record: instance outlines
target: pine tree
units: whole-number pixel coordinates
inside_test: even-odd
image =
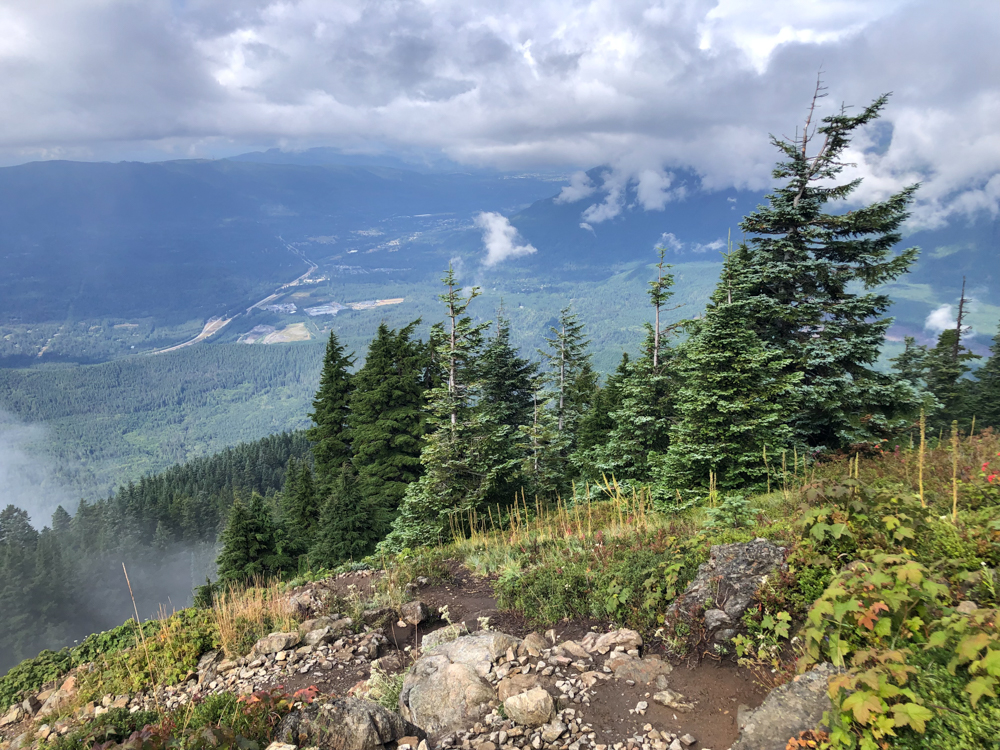
[[[574,398],[574,386],[589,364],[589,356],[587,349],[590,343],[584,333],[584,325],[579,320],[577,315],[567,306],[561,310],[557,325],[550,328],[552,335],[544,340],[548,345],[547,349],[538,351],[548,364],[548,386],[553,394],[553,400],[558,430],[573,436],[577,421],[581,415],[581,405],[579,399]]]
[[[971,419],[973,403],[973,382],[963,377],[972,370],[967,362],[980,358],[961,344],[958,329],[948,329],[941,332],[936,346],[928,352],[925,360],[927,388],[939,402],[939,408],[928,419],[928,424],[934,429],[947,428],[954,419],[966,423]]]
[[[660,479],[671,490],[710,486],[710,474],[715,474],[718,488],[723,490],[758,489],[765,484],[768,472],[763,460],[765,448],[775,455],[791,443],[793,432],[787,418],[789,410],[795,407],[796,389],[803,375],[786,369],[790,363],[779,351],[765,348],[752,329],[745,325],[751,308],[737,289],[735,297],[727,279],[738,256],[728,255],[724,267],[723,278],[703,319],[698,323],[695,334],[684,346],[677,365],[684,384],[676,399],[679,420],[670,430],[670,444]]]
[[[823,213],[828,203],[847,199],[860,184],[860,179],[838,184],[833,183],[845,166],[843,156],[854,130],[876,119],[888,99],[882,95],[858,115],[849,116],[843,108],[814,128],[813,119],[822,88],[818,85],[804,130],[794,141],[771,138],[786,159],[775,167],[773,176],[786,182],[768,196],[768,203],[746,217],[740,227],[752,238],[738,269],[752,307],[747,320],[765,347],[778,349],[790,361],[789,370],[803,373],[797,410],[788,414],[799,441],[814,447],[836,449],[863,442],[877,442],[905,423],[920,406],[910,385],[873,369],[891,319],[885,316],[891,302],[888,296],[870,291],[903,275],[917,258],[915,247],[893,257],[892,248],[900,240],[899,227],[905,219],[917,185],[908,187],[885,200],[840,213]],[[817,135],[823,142],[814,154],[809,151]]]
[[[370,345],[364,365],[355,376],[355,387],[351,397],[349,422],[355,451],[353,463],[358,475],[360,490],[365,497],[376,501],[389,513],[395,513],[408,485],[417,480],[422,473],[420,457],[428,422],[425,412],[424,363],[425,353],[421,342],[410,339],[419,321],[415,321],[397,332],[382,323]]]
[[[376,545],[389,530],[390,516],[384,506],[375,498],[362,493],[353,465],[345,462],[323,506],[315,541],[309,553],[310,564],[313,569],[332,568],[346,560],[358,560],[372,553]]]
[[[994,337],[990,349],[991,354],[988,360],[975,374],[976,380],[974,388],[975,400],[975,408],[974,415],[981,426],[1000,429],[1000,327]]]
[[[309,415],[314,424],[306,433],[312,444],[317,482],[321,488],[331,483],[343,462],[351,459],[351,440],[348,427],[348,405],[353,383],[349,371],[354,361],[353,355],[345,355],[343,346],[339,342],[335,332],[331,331],[326,349],[319,388],[313,401],[313,412]]]
[[[926,346],[916,344],[916,338],[907,335],[904,339],[904,351],[890,360],[892,364],[892,369],[900,378],[909,382],[917,389],[924,389],[925,381],[927,367],[926,362],[928,351]]]
[[[288,553],[294,557],[306,553],[312,545],[317,527],[319,523],[320,510],[319,493],[315,486],[311,469],[306,461],[297,462],[291,458],[288,465],[288,477],[282,492],[281,511]]]
[[[549,500],[564,493],[568,484],[567,457],[569,446],[569,434],[558,429],[558,420],[551,406],[552,394],[545,389],[544,378],[535,377],[531,422],[518,428],[520,435],[525,444],[525,453],[521,461],[521,475],[523,479],[523,490],[528,496]]]
[[[478,362],[480,388],[475,418],[477,428],[473,447],[473,466],[480,479],[474,493],[476,507],[511,504],[517,492],[522,486],[520,471],[527,449],[521,428],[534,419],[535,390],[533,381],[538,371],[538,365],[520,357],[510,342],[510,323],[501,314],[497,318],[495,331],[489,340]]]
[[[220,538],[222,549],[217,560],[219,581],[227,584],[248,582],[256,577],[267,577],[276,573],[284,561],[280,559],[277,549],[276,527],[262,497],[257,493],[253,493],[250,502],[246,505],[238,496],[230,510],[227,524]]]
[[[614,373],[609,376],[604,386],[597,389],[594,393],[590,407],[578,426],[577,435],[577,453],[573,459],[575,464],[586,451],[605,443],[614,425],[611,415],[620,408],[622,399],[622,385],[628,374],[629,368],[629,358],[627,353],[623,353],[622,358]]]
[[[481,351],[484,331],[490,323],[475,323],[467,314],[468,305],[480,294],[478,287],[473,287],[468,297],[464,297],[450,266],[448,272],[442,280],[448,291],[439,297],[446,306],[447,321],[431,328],[431,342],[441,384],[428,392],[433,431],[427,437],[421,456],[425,472],[418,481],[408,486],[390,534],[379,548],[389,551],[435,543],[450,536],[454,524],[463,522],[476,504],[476,490],[481,481],[473,466],[472,448],[479,428],[474,411],[480,388],[477,359]]]

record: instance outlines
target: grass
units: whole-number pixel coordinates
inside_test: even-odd
[[[219,641],[227,657],[234,658],[248,653],[258,639],[272,632],[283,632],[295,629],[300,621],[294,616],[289,603],[282,595],[283,586],[277,581],[257,581],[248,586],[225,589],[216,595],[211,612],[211,617],[217,631]]]

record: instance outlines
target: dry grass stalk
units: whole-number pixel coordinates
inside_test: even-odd
[[[280,583],[276,581],[265,581],[257,579],[245,588],[231,588],[218,594],[213,605],[213,614],[223,648],[228,656],[233,657],[238,655],[239,648],[249,634],[272,628],[279,631],[289,630],[297,626],[297,620],[292,612],[290,603],[282,597]]]
[[[925,456],[926,446],[926,411],[922,409],[920,415],[920,443],[918,461],[918,481],[920,502],[922,508],[927,508],[926,504],[923,479],[924,475]]]

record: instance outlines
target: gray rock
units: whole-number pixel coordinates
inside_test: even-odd
[[[257,641],[253,648],[253,653],[260,655],[268,655],[293,648],[301,642],[298,632],[289,632],[283,633],[279,632],[270,634]]]
[[[651,657],[643,659],[639,659],[625,654],[618,653],[609,658],[605,664],[613,671],[614,678],[618,680],[631,680],[637,683],[648,684],[656,681],[657,677],[669,675],[673,669],[671,664],[660,659]]]
[[[542,727],[541,736],[542,741],[548,743],[552,743],[559,739],[567,730],[567,725],[560,721],[554,721]]]
[[[446,642],[453,641],[457,638],[468,633],[468,629],[464,622],[458,622],[423,635],[421,641],[421,647],[424,652],[427,652]]]
[[[400,610],[401,618],[407,623],[411,625],[417,625],[430,618],[430,611],[427,605],[421,601],[417,600],[404,603]]]
[[[518,639],[503,633],[495,632],[486,632],[473,635],[461,637],[433,648],[435,653],[446,655],[451,662],[465,664],[473,667],[480,676],[484,677],[491,671],[493,663],[506,653],[509,648],[516,648],[519,643]]]
[[[970,614],[975,611],[978,607],[976,602],[969,600],[964,600],[957,605],[956,612],[963,614]]]
[[[529,656],[534,657],[540,656],[543,651],[549,648],[549,644],[542,635],[532,632],[527,635],[523,640],[523,644]]]
[[[400,712],[405,719],[421,727],[434,739],[446,733],[466,729],[484,717],[489,710],[489,705],[496,701],[496,694],[492,686],[484,680],[473,666],[463,663],[453,663],[448,656],[436,650],[418,659],[405,678],[399,700]]]
[[[21,703],[22,708],[28,716],[35,716],[41,707],[41,704],[35,696],[29,694]]]
[[[641,648],[643,643],[641,636],[636,631],[629,629],[620,629],[603,634],[597,638],[594,649],[599,653],[604,654],[618,646],[623,647],[626,651]]]
[[[540,686],[540,677],[536,674],[516,674],[505,677],[498,683],[497,687],[498,697],[501,702],[505,702],[509,697],[523,693]]]
[[[303,640],[305,644],[313,647],[330,641],[335,639],[336,635],[332,633],[329,627],[324,627],[307,632],[304,636]]]
[[[720,609],[735,623],[740,619],[748,607],[764,578],[783,564],[785,549],[762,539],[758,539],[753,542],[716,545],[711,546],[709,561],[699,566],[696,577],[681,596],[668,608],[667,617],[689,615],[710,601],[713,607]]]
[[[14,704],[4,716],[0,720],[0,727],[6,727],[15,724],[20,721],[25,717],[25,713],[22,707],[18,704]]]
[[[716,631],[712,639],[718,643],[726,643],[732,640],[737,634],[736,630],[732,628],[726,628]]]
[[[693,709],[694,705],[688,702],[684,695],[669,689],[667,689],[656,693],[652,696],[655,701],[667,707],[681,712],[685,712]]]
[[[423,738],[427,735],[420,729],[393,712],[371,701],[349,698],[341,698],[326,702],[317,702],[287,716],[280,725],[277,734],[277,741],[303,747],[310,746],[317,747],[321,750],[376,750],[385,746],[394,746],[401,737],[412,736]]]
[[[770,692],[761,706],[738,718],[744,722],[739,740],[733,745],[732,750],[784,750],[789,739],[798,736],[800,732],[824,727],[822,723],[823,713],[831,709],[831,701],[827,692],[829,680],[839,671],[830,664],[821,664],[804,674]]]
[[[709,631],[714,631],[721,627],[732,625],[732,620],[723,610],[715,609],[709,609],[704,614],[705,629]]]
[[[555,709],[552,699],[548,692],[539,686],[528,691],[511,696],[504,701],[504,708],[508,717],[519,724],[529,727],[536,727],[546,723],[553,717]]]

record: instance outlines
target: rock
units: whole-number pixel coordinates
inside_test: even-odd
[[[692,735],[688,734],[683,734],[679,739],[682,744],[686,747],[690,747],[691,745],[695,744],[696,740]]]
[[[683,747],[679,739],[680,738],[675,738],[671,743],[668,748],[668,750],[683,750]]]
[[[554,721],[542,727],[541,734],[542,741],[548,743],[554,743],[567,731],[567,725],[559,721]]]
[[[307,632],[302,639],[306,645],[314,647],[335,639],[336,635],[331,632],[329,627],[324,627]]]
[[[963,614],[970,614],[975,611],[978,607],[976,602],[970,600],[966,600],[959,603],[956,608],[956,612]]]
[[[32,717],[36,714],[41,707],[41,703],[33,696],[28,696],[20,703],[27,716]]]
[[[69,705],[74,697],[74,693],[60,689],[53,691],[45,701],[37,713],[37,717],[47,717],[56,714]]]
[[[498,697],[501,702],[505,702],[509,697],[523,693],[539,686],[539,677],[535,674],[515,674],[504,678],[499,682],[497,687]]]
[[[757,539],[752,542],[717,545],[711,547],[709,560],[700,566],[695,578],[682,595],[675,600],[667,610],[667,617],[682,615],[688,615],[711,600],[711,607],[720,608],[732,622],[737,622],[743,615],[765,577],[783,564],[785,549],[762,539]]]
[[[426,737],[425,733],[398,715],[374,702],[352,698],[340,698],[325,702],[319,701],[289,715],[281,722],[277,734],[277,741],[303,747],[313,746],[323,750],[373,750],[389,745],[394,747],[399,738],[410,736]]]
[[[465,664],[473,667],[481,677],[485,677],[491,670],[494,662],[504,655],[508,648],[516,648],[519,642],[516,638],[500,632],[484,632],[475,635],[465,636],[440,645],[434,648],[434,653],[446,655],[451,662]]]
[[[761,706],[745,715],[740,737],[731,750],[770,750],[774,748],[784,748],[789,738],[798,737],[800,732],[822,728],[823,712],[831,710],[831,701],[827,692],[829,679],[839,672],[833,665],[826,663],[818,666],[771,691]]]
[[[661,675],[665,676],[670,674],[673,669],[672,665],[655,657],[640,659],[624,654],[618,653],[609,658],[605,664],[613,671],[614,678],[620,680],[631,680],[637,683],[648,684],[654,682]]]
[[[590,653],[582,645],[572,641],[566,641],[560,646],[567,654],[576,659],[590,659]]]
[[[523,644],[529,656],[537,658],[550,646],[543,636],[535,632],[531,632],[523,639]]]
[[[447,626],[423,635],[421,641],[421,648],[425,653],[446,642],[453,641],[457,638],[468,633],[468,629],[464,622],[453,624]]]
[[[619,629],[602,635],[598,637],[594,645],[594,650],[601,654],[605,654],[616,647],[620,646],[626,651],[634,649],[639,649],[643,644],[642,638],[636,631],[629,629]]]
[[[293,648],[301,642],[300,635],[296,632],[280,632],[270,634],[257,641],[252,650],[252,654],[263,655],[268,655]]]
[[[686,698],[681,694],[669,689],[667,689],[656,693],[652,696],[655,701],[667,707],[681,712],[688,711],[693,709],[693,704],[686,702]]]
[[[6,727],[17,723],[25,717],[25,713],[20,704],[14,704],[9,710],[0,720],[0,727]]]
[[[718,643],[725,643],[733,639],[736,635],[736,630],[732,628],[726,628],[716,631],[712,639]]]
[[[297,750],[296,745],[277,742],[272,742],[267,746],[266,750]]]
[[[381,607],[367,610],[363,613],[362,620],[365,624],[374,627],[379,627],[391,621],[395,620],[395,613],[393,609],[389,607]]]
[[[721,627],[731,625],[732,621],[728,614],[722,610],[718,609],[709,609],[704,614],[705,629],[709,631],[714,631]]]
[[[404,603],[400,610],[401,618],[408,624],[413,625],[417,625],[430,618],[430,611],[427,605],[421,601],[417,600]]]
[[[405,678],[399,700],[400,712],[405,719],[421,727],[434,739],[446,733],[465,729],[487,715],[489,704],[497,698],[492,686],[486,682],[473,666],[465,663],[453,663],[447,655],[437,650],[418,659]]]
[[[555,708],[551,697],[547,691],[539,686],[528,691],[511,696],[504,701],[504,708],[508,717],[519,724],[530,727],[536,727],[546,723],[552,718]]]

